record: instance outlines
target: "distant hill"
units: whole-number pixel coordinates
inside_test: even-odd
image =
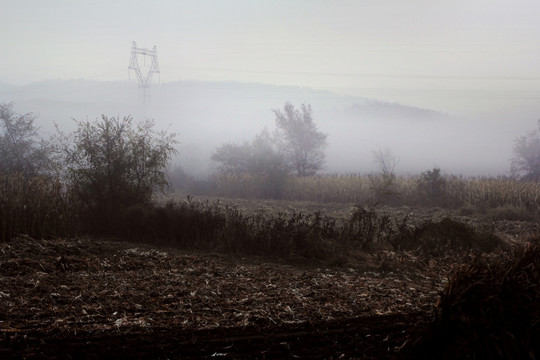
[[[396,120],[401,121],[405,119],[413,121],[433,121],[442,120],[450,116],[433,110],[417,108],[417,107],[406,106],[398,103],[390,103],[370,100],[360,103],[356,103],[351,106],[348,111],[348,114],[353,117],[364,118],[381,118],[389,120]]]
[[[431,110],[370,99],[348,96],[301,87],[229,82],[178,81],[153,86],[151,90],[151,106],[147,113],[155,120],[158,127],[177,133],[180,144],[179,162],[189,172],[202,175],[213,170],[209,157],[216,147],[225,142],[236,142],[250,139],[264,128],[274,129],[273,109],[281,107],[287,100],[296,105],[311,104],[315,121],[321,131],[328,133],[328,143],[326,172],[367,172],[377,170],[373,163],[372,150],[389,147],[400,160],[397,171],[416,173],[436,165],[448,172],[469,174],[506,173],[515,135],[508,131],[508,124],[496,124],[461,118]],[[74,130],[73,118],[80,120],[97,118],[104,114],[111,116],[133,115],[136,119],[143,116],[142,100],[135,82],[103,82],[83,80],[49,80],[20,86],[0,83],[0,102],[15,102],[15,111],[23,113],[32,112],[39,116],[37,122],[44,133],[53,131],[55,122],[66,131]]]

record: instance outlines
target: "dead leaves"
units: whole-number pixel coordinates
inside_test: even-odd
[[[125,331],[129,329],[148,329],[174,326],[189,329],[246,326],[264,326],[346,318],[368,315],[402,313],[428,309],[434,304],[442,282],[421,274],[368,272],[352,269],[298,268],[293,266],[267,263],[259,264],[211,254],[181,254],[171,251],[136,247],[131,244],[82,239],[72,240],[49,240],[37,241],[26,238],[19,242],[15,240],[3,248],[0,257],[0,312],[4,314],[0,324],[0,328],[22,327],[49,330]]]

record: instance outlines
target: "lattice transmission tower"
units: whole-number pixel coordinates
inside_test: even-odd
[[[150,50],[142,48],[138,48],[134,40],[131,49],[131,56],[128,70],[130,75],[132,69],[135,72],[138,83],[139,91],[139,96],[142,103],[144,117],[146,117],[151,105],[151,97],[150,90],[153,74],[160,74],[159,65],[157,55],[157,47],[155,46]],[[138,57],[142,57],[143,62],[142,67]],[[149,66],[146,65],[147,59],[149,62]]]

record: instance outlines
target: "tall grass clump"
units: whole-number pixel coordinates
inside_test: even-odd
[[[217,202],[197,202],[188,197],[188,201],[177,203],[170,202],[163,206],[135,206],[124,211],[118,233],[128,240],[161,243],[182,248],[282,257],[301,257],[311,259],[321,259],[345,254],[353,249],[370,252],[385,249],[410,251],[421,257],[426,258],[467,253],[472,250],[480,252],[489,252],[504,245],[498,237],[488,232],[478,231],[467,225],[448,219],[416,225],[412,224],[407,218],[398,221],[378,212],[374,208],[357,206],[348,220],[338,222],[317,212],[308,215],[298,212],[287,214],[246,215],[236,207],[225,206]]]
[[[124,212],[121,232],[124,237],[141,241],[162,242],[182,248],[190,248],[249,254],[285,257],[296,257],[317,258],[326,256],[332,253],[331,241],[335,225],[330,220],[319,215],[309,216],[299,213],[288,216],[281,214],[269,217],[259,215],[249,216],[244,214],[235,207],[222,206],[218,203],[189,201],[179,203],[168,203],[164,206],[139,206],[128,209]]]
[[[0,240],[7,241],[20,234],[25,234],[35,238],[42,238],[72,235],[78,231],[78,220],[75,204],[64,186],[56,179],[44,176],[38,176],[29,178],[21,174],[0,175],[0,219],[1,223]]]

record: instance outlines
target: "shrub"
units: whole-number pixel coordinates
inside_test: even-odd
[[[103,115],[101,120],[93,122],[77,122],[78,127],[74,135],[74,143],[65,143],[65,157],[67,168],[67,178],[69,185],[81,204],[81,218],[84,219],[85,231],[92,233],[109,233],[114,232],[121,210],[140,204],[149,204],[154,191],[165,187],[167,182],[164,170],[171,156],[175,151],[173,146],[176,142],[173,134],[153,131],[153,121],[147,121],[134,125],[131,118],[109,118]]]
[[[441,175],[440,168],[432,168],[434,169],[423,172],[417,182],[416,191],[417,189],[420,204],[432,206],[438,206],[442,207],[446,206],[446,180]]]
[[[281,213],[274,215],[247,215],[235,207],[223,206],[218,202],[213,203],[191,201],[190,197],[187,202],[176,203],[170,202],[163,206],[139,205],[126,209],[123,213],[119,233],[126,238],[147,242],[163,242],[183,248],[194,248],[227,252],[284,257],[302,257],[313,259],[345,254],[352,249],[369,251],[392,248],[398,251],[402,250],[413,251],[418,257],[429,258],[451,255],[467,254],[472,250],[479,252],[489,252],[505,246],[501,239],[489,232],[478,231],[465,224],[448,219],[444,219],[437,223],[429,221],[415,227],[407,217],[394,221],[387,215],[379,215],[374,208],[356,207],[349,219],[344,222],[338,222],[322,215],[318,212],[308,215],[298,212],[288,215]]]
[[[354,210],[352,216],[346,224],[341,235],[342,240],[344,240],[348,246],[355,248],[366,250],[371,250],[375,245],[384,246],[388,244],[390,239],[395,233],[388,215],[379,216],[374,208],[368,208],[357,206]]]
[[[478,231],[466,224],[448,218],[444,218],[438,222],[434,222],[430,220],[414,228],[406,228],[403,224],[394,237],[391,238],[391,243],[395,250],[407,250],[428,258],[436,256],[442,256],[467,252],[471,250],[475,250],[481,252],[491,252],[498,248],[505,247],[505,243],[501,239],[491,232],[487,231]]]
[[[136,206],[123,211],[122,235],[130,239],[135,238],[140,241],[163,242],[183,248],[193,248],[270,256],[320,258],[332,254],[333,250],[330,245],[335,225],[328,219],[316,214],[310,217],[299,213],[288,216],[281,214],[271,217],[259,216],[247,216],[234,207],[222,206],[218,203],[202,203],[189,200],[178,204],[169,203],[164,206]]]
[[[261,198],[282,198],[289,170],[283,156],[277,152],[268,132],[263,130],[251,143],[237,144],[225,144],[217,148],[211,159],[219,164],[220,173],[214,177],[219,193],[228,196],[256,197]]]
[[[395,168],[399,160],[394,156],[388,147],[384,151],[380,149],[373,152],[375,161],[380,168],[380,174],[377,176],[372,174],[368,176],[370,184],[371,196],[370,202],[372,206],[377,206],[386,203],[395,203],[400,201],[400,193],[397,189],[396,182]]]

